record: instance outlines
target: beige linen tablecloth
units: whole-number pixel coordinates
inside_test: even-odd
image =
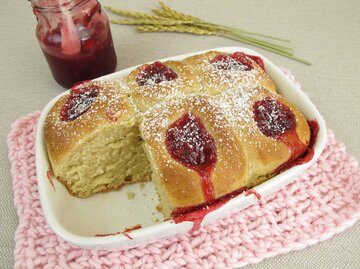
[[[292,40],[291,45],[298,55],[310,60],[314,65],[307,66],[259,49],[255,49],[280,66],[289,68],[300,82],[305,90],[324,116],[328,126],[334,130],[338,139],[346,144],[349,153],[360,159],[360,92],[359,88],[360,82],[360,32],[360,2],[355,0],[347,1],[293,1],[283,0],[279,1],[211,0],[184,1],[167,0],[166,3],[178,10],[190,13],[210,21],[286,38]],[[0,116],[1,121],[0,172],[0,268],[13,268],[14,234],[18,221],[13,202],[12,182],[5,141],[12,122],[19,117],[43,108],[49,100],[65,90],[54,82],[35,37],[36,20],[28,2],[24,1],[3,1],[0,11],[0,27],[1,31],[0,60],[1,97]],[[193,51],[225,46],[246,46],[246,45],[218,37],[209,37],[167,33],[140,34],[130,27],[112,25],[112,31],[118,58],[118,70],[152,60]],[[282,255],[248,267],[249,268],[360,268],[360,222],[351,228],[329,240],[303,250]],[[137,0],[131,1],[101,0],[102,4],[143,11],[157,7],[156,1]]]

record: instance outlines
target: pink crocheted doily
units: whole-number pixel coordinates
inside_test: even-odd
[[[186,234],[128,250],[112,251],[87,250],[72,246],[56,236],[46,223],[39,200],[35,164],[35,130],[40,113],[36,112],[16,121],[8,137],[9,156],[11,164],[15,202],[20,223],[15,235],[15,268],[183,268],[230,268],[239,267],[294,250],[298,250],[329,238],[355,223],[360,217],[360,171],[356,160],[346,154],[344,145],[336,141],[333,132],[329,130],[326,148],[316,163],[297,179],[274,194],[267,197],[259,203],[199,230],[192,235]]]

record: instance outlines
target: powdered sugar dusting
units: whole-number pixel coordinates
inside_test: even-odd
[[[157,133],[152,131],[155,130],[164,128],[172,123],[171,118],[180,111],[184,113],[191,111],[198,111],[201,113],[206,114],[210,125],[211,123],[214,127],[223,128],[229,128],[226,123],[227,123],[226,117],[221,113],[214,113],[214,109],[219,110],[218,104],[214,98],[205,94],[188,94],[190,95],[180,94],[175,97],[170,97],[164,100],[164,102],[159,103],[147,112],[143,114],[143,119],[141,127],[145,138],[151,140],[156,140],[161,139]]]
[[[198,56],[188,58],[186,61],[193,65],[198,75],[197,79],[201,82],[203,92],[213,94],[217,94],[232,88],[239,87],[253,87],[257,85],[263,86],[267,78],[268,78],[265,72],[251,58],[247,58],[252,67],[247,66],[240,63],[227,54],[215,52],[208,52],[200,57]],[[222,57],[227,60],[216,61],[217,57]]]
[[[176,95],[182,93],[190,93],[200,91],[198,84],[196,79],[193,79],[193,74],[191,68],[187,65],[181,62],[175,62],[169,61],[162,63],[158,62],[163,65],[166,70],[171,70],[171,75],[168,75],[169,78],[165,79],[166,71],[158,73],[160,74],[155,73],[148,77],[149,81],[145,81],[139,85],[137,81],[138,76],[142,74],[144,68],[148,67],[149,65],[137,68],[131,73],[127,79],[128,84],[131,89],[131,93],[130,94],[134,101],[137,107],[141,111],[145,111],[157,103],[162,101],[167,97]]]
[[[227,91],[220,95],[218,100],[219,104],[224,112],[228,115],[228,119],[236,126],[241,136],[245,133],[251,135],[257,133],[258,129],[253,119],[253,115],[252,106],[254,98],[259,94],[260,88],[256,87],[248,87],[242,86]],[[254,141],[245,141],[248,143],[254,143]]]
[[[185,95],[178,95],[174,98],[169,98],[155,106],[143,115],[143,119],[140,126],[142,136],[146,142],[152,141],[159,147],[163,148],[163,152],[166,152],[164,141],[166,136],[166,132],[172,123],[187,113],[190,113],[191,117],[199,117],[207,130],[214,139],[217,144],[221,146],[226,153],[227,156],[233,156],[234,150],[238,150],[240,145],[235,142],[237,138],[234,123],[229,121],[227,114],[222,111],[222,107],[219,106],[219,101],[214,97],[204,94],[195,94]],[[201,152],[201,145],[194,142],[201,141],[200,137],[194,137],[194,135],[189,133],[195,127],[189,124],[188,128],[182,129],[180,136],[183,142],[194,146],[198,146]]]
[[[139,87],[138,93],[144,97],[147,98],[151,99],[160,100],[165,97],[168,96],[179,93],[181,93],[184,88],[192,86],[193,82],[188,80],[185,80],[181,77],[177,78],[179,79],[168,81],[163,81],[157,84],[161,87],[157,87],[155,91],[153,87],[154,84],[148,84],[140,88]]]
[[[79,110],[84,111],[84,113],[70,121],[63,121],[60,116],[62,110],[68,99],[71,95],[64,96],[58,101],[48,115],[45,125],[45,136],[50,136],[57,139],[47,139],[50,145],[53,150],[59,150],[69,143],[81,143],[81,138],[90,131],[101,125],[121,123],[113,119],[117,119],[129,114],[132,109],[127,102],[127,98],[126,96],[116,82],[108,81],[95,81],[91,82],[86,82],[76,86],[76,91],[85,91],[87,88],[96,86],[98,93],[96,96],[91,96],[90,100],[78,99],[80,101],[75,104],[75,115]]]
[[[140,71],[137,75],[135,79],[138,85],[140,86],[157,84],[166,81],[170,81],[176,79],[178,76],[176,72],[175,72],[170,68],[158,61],[154,62],[154,63],[140,67]]]
[[[269,97],[267,97],[264,99],[256,102],[253,107],[255,120],[257,123],[257,125],[262,133],[269,137],[276,137],[283,134],[287,131],[296,127],[295,117],[290,108],[286,106],[278,101]]]
[[[207,133],[214,139],[214,143],[221,167],[226,170],[229,164],[227,160],[232,158],[237,159],[242,149],[241,145],[232,122],[228,121],[228,116],[222,110],[216,98],[205,94],[181,94],[172,98],[168,98],[151,109],[142,115],[142,120],[140,126],[140,131],[146,145],[157,152],[161,152],[160,155],[154,155],[153,158],[160,158],[168,168],[173,168],[175,160],[171,157],[165,144],[167,133],[172,124],[189,113],[190,118],[199,118]],[[180,139],[179,143],[188,145],[195,148],[194,158],[199,158],[204,150],[202,136],[199,134],[194,134],[195,124],[190,121],[182,130],[178,130]],[[159,176],[165,180],[162,171],[158,170]]]

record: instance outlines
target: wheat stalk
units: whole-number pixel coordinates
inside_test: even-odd
[[[179,19],[179,20],[191,22],[196,25],[202,27],[206,27],[216,29],[220,31],[233,32],[239,32],[245,34],[259,36],[276,40],[285,42],[289,42],[289,40],[287,40],[279,38],[261,34],[259,33],[251,32],[241,29],[229,27],[217,24],[210,23],[202,20],[199,18],[193,16],[178,12],[172,9],[168,6],[163,3],[164,2],[159,1],[159,4],[162,9],[152,9],[153,12],[158,15],[162,17],[168,18]]]
[[[152,15],[146,14],[148,13],[136,12],[130,11],[116,8],[110,7],[112,6],[105,6],[106,9],[118,15],[131,18],[141,19],[160,20],[166,20],[167,18]]]
[[[311,65],[311,63],[294,55],[291,48],[266,41],[260,38],[268,38],[284,42],[289,42],[288,40],[282,39],[240,29],[207,22],[196,17],[175,11],[162,2],[159,2],[160,8],[151,10],[157,15],[151,15],[146,13],[136,12],[113,8],[108,6],[105,7],[114,13],[124,17],[132,18],[134,20],[111,20],[112,23],[130,25],[136,26],[139,32],[169,32],[188,33],[198,35],[213,35],[220,36],[262,48],[272,52],[289,58],[302,63]]]
[[[219,35],[218,31],[213,31],[196,27],[189,26],[183,25],[165,26],[159,25],[153,26],[155,25],[146,25],[142,26],[138,26],[137,28],[139,32],[172,32],[185,33],[189,33],[197,35]]]
[[[159,15],[165,17],[172,18],[185,21],[200,21],[202,20],[198,18],[193,16],[178,12],[172,9],[163,3],[164,2],[159,1],[159,4],[163,11],[163,12],[160,10],[154,10],[152,11]]]
[[[172,9],[163,3],[164,2],[159,1],[159,5],[161,6],[162,10],[158,9],[153,9],[152,11],[156,14],[162,17],[178,19],[180,20],[192,22],[196,25],[202,27],[207,27],[216,29],[220,31],[233,32],[239,32],[245,34],[259,36],[276,40],[285,42],[289,42],[289,40],[287,40],[258,33],[248,31],[241,29],[229,27],[217,24],[210,23],[202,20],[199,18],[189,15],[178,12]]]
[[[170,20],[172,19],[166,20],[160,20],[142,19],[139,19],[135,20],[111,20],[112,23],[127,25],[169,25],[169,26],[173,25],[177,25],[186,24],[187,22],[176,20]]]

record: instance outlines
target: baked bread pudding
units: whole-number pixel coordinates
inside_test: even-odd
[[[57,179],[64,184],[72,195],[84,198],[96,193],[118,189],[124,184],[152,180],[160,197],[162,211],[167,218],[173,213],[212,203],[227,195],[255,186],[293,165],[310,150],[311,131],[307,120],[296,107],[276,92],[276,87],[267,74],[261,58],[240,52],[230,53],[212,51],[179,61],[156,62],[138,67],[123,79],[116,81],[86,81],[74,86],[69,93],[58,100],[48,114],[44,128],[45,141],[52,170]]]

